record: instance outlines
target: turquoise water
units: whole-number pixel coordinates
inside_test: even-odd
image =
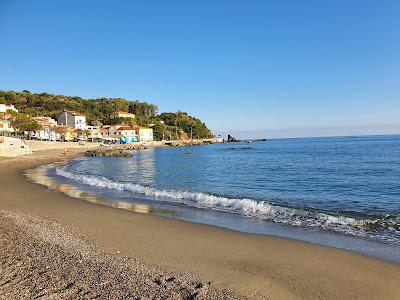
[[[221,144],[180,148],[162,148],[135,152],[133,158],[79,158],[49,171],[50,175],[59,181],[69,183],[112,201],[121,201],[146,204],[165,212],[165,216],[196,222],[211,224],[243,231],[281,235],[317,242],[334,239],[339,240],[342,248],[351,248],[350,238],[357,239],[357,243],[374,242],[374,247],[392,249],[395,253],[400,246],[400,136],[366,136],[360,137],[307,138],[303,139],[278,139],[262,142]]]

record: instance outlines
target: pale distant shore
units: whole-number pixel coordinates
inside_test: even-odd
[[[0,270],[0,299],[29,298],[34,296],[73,297],[112,297],[121,293],[124,297],[159,295],[172,299],[232,299],[239,297],[254,299],[398,299],[400,295],[400,265],[338,249],[282,238],[236,232],[221,228],[137,213],[94,204],[53,191],[27,180],[21,170],[65,159],[61,149],[40,151],[30,155],[12,158],[0,158]],[[67,157],[72,158],[83,149],[70,149]]]

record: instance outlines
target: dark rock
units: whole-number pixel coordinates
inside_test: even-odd
[[[129,157],[133,156],[133,153],[127,150],[121,149],[96,149],[94,150],[89,150],[83,154],[86,156],[93,157]]]
[[[229,134],[228,135],[227,142],[239,142],[239,140],[238,140],[233,136]]]

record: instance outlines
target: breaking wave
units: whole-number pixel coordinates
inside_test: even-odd
[[[164,190],[133,183],[114,181],[105,177],[85,174],[85,175],[67,171],[64,167],[59,167],[55,169],[56,174],[63,177],[86,185],[144,196],[149,199],[165,202],[183,204],[191,207],[209,209],[242,215],[242,216],[253,217],[268,221],[285,225],[326,230],[349,235],[362,237],[389,243],[391,244],[400,245],[400,217],[387,215],[372,218],[367,215],[363,217],[357,216],[358,217],[342,214],[336,214],[309,209],[287,207],[253,199],[243,198],[231,198],[200,192],[169,190]]]

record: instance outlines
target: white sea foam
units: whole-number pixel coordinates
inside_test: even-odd
[[[206,208],[212,208],[226,211],[239,213],[244,215],[261,217],[267,219],[274,219],[283,215],[287,216],[301,216],[305,217],[311,213],[307,211],[275,205],[267,203],[267,202],[244,198],[230,198],[199,192],[168,190],[163,190],[132,183],[120,182],[113,181],[105,177],[99,176],[78,174],[67,171],[63,168],[56,168],[56,174],[91,186],[105,188],[120,191],[130,192],[136,194],[154,197],[158,200],[170,202],[181,203],[191,206]],[[328,223],[351,224],[355,224],[358,222],[353,218],[332,216],[327,214],[320,213],[320,219]]]
[[[154,199],[160,201],[174,203],[179,203],[198,208],[205,208],[238,214],[251,217],[255,217],[274,222],[293,226],[302,227],[319,228],[353,235],[362,236],[366,236],[365,225],[375,221],[366,219],[356,219],[352,217],[341,215],[335,215],[316,211],[286,207],[252,199],[244,198],[231,198],[199,192],[168,190],[164,190],[133,183],[125,182],[117,182],[105,177],[92,175],[74,173],[66,170],[65,166],[56,168],[56,174],[80,183],[96,187],[131,193],[134,195],[141,195],[146,196],[146,199]],[[400,234],[397,230],[394,230],[396,236]],[[393,231],[393,227],[389,226],[388,229]],[[385,235],[383,240],[389,240]]]
[[[78,174],[66,171],[64,168],[56,168],[56,174],[58,175],[87,185],[121,191],[130,192],[134,194],[149,196],[165,201],[183,203],[192,206],[207,208],[214,208],[229,211],[239,212],[246,215],[261,215],[274,217],[277,212],[281,208],[275,207],[267,203],[244,198],[238,199],[223,197],[200,192],[179,191],[169,190],[163,190],[132,183],[117,182],[101,176],[87,175]]]

